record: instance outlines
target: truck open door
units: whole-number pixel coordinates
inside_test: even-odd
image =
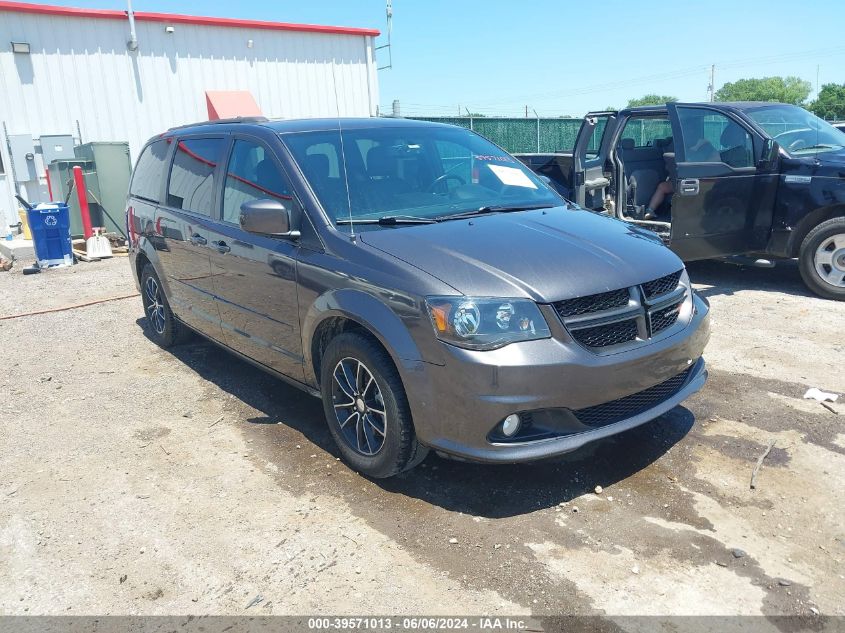
[[[604,201],[610,181],[604,174],[611,139],[615,130],[617,115],[617,111],[589,112],[584,119],[576,139],[573,155],[572,186],[574,202],[580,206],[590,209],[598,209],[604,206]]]
[[[674,192],[671,203],[671,249],[686,261],[741,254],[764,249],[769,234],[778,179],[778,163],[768,143],[731,112],[719,109],[717,105],[671,103],[667,105],[675,142],[674,173],[672,177]]]

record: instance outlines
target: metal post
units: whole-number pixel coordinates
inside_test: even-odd
[[[540,118],[536,110],[532,108],[532,112],[533,111],[536,118],[536,133],[537,149],[537,153],[540,153],[541,149],[540,148],[541,144],[540,133]]]
[[[83,235],[86,240],[93,236],[93,232],[90,215],[90,211],[87,199],[87,191],[81,166],[73,166],[73,170],[74,183],[80,207],[80,212],[83,228]]]
[[[470,130],[473,130],[473,118],[472,114],[469,110],[468,108],[465,108],[470,121]]]
[[[710,87],[709,85],[710,93],[710,101],[711,103],[715,101],[715,64],[711,65],[710,82]]]

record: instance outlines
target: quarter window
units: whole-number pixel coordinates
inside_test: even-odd
[[[683,136],[685,161],[690,162],[723,163],[735,168],[753,167],[753,141],[749,132],[737,122],[722,113],[704,109],[679,107],[678,114]]]
[[[130,194],[156,204],[160,202],[160,196],[166,167],[165,162],[169,146],[168,141],[160,140],[152,143],[143,150],[139,159],[132,178],[130,189]]]
[[[236,224],[239,220],[241,205],[258,199],[271,199],[288,203],[293,200],[289,183],[263,145],[248,140],[236,140],[228,163],[223,198],[223,221]]]
[[[203,138],[201,139],[182,139],[178,141],[169,181],[167,197],[167,205],[177,209],[182,209],[208,216],[212,215],[214,194],[213,175],[225,146],[225,140],[221,138]]]

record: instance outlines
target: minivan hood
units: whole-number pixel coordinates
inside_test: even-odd
[[[504,297],[529,297],[541,303],[582,296],[639,284],[678,271],[683,266],[678,257],[662,244],[655,234],[617,220],[586,211],[558,208],[485,215],[467,219],[362,232],[358,237],[361,241],[432,275],[466,295]]]

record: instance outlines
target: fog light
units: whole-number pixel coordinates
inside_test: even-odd
[[[502,424],[502,433],[507,437],[511,437],[515,435],[518,431],[520,427],[520,417],[516,414],[511,414],[505,418]]]

